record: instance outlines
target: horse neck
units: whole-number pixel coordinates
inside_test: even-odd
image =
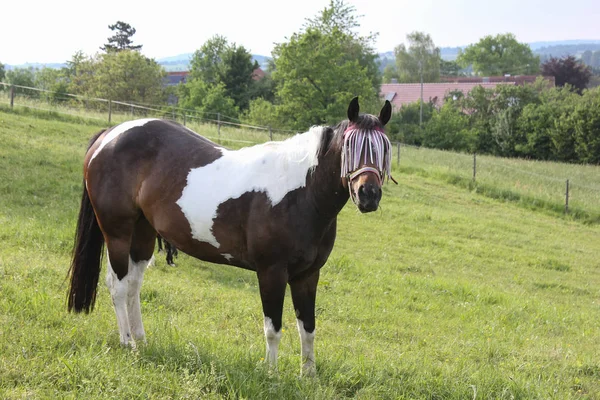
[[[326,154],[320,157],[319,162],[312,175],[309,193],[320,216],[332,218],[335,218],[349,199],[349,194],[347,188],[342,184],[341,175],[341,146],[333,145]]]

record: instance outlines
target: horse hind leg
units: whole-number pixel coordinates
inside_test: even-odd
[[[129,320],[127,303],[128,303],[129,284],[130,278],[129,270],[130,268],[129,259],[130,239],[106,237],[106,242],[108,257],[108,265],[106,279],[106,284],[110,292],[117,320],[120,337],[120,341],[122,345],[136,345],[132,340],[131,329]]]
[[[136,341],[145,341],[145,332],[142,320],[140,300],[140,294],[144,273],[147,267],[153,262],[154,240],[156,233],[152,227],[144,217],[141,217],[136,224],[133,236],[129,260],[129,277],[127,297],[127,308],[129,323],[133,336]]]

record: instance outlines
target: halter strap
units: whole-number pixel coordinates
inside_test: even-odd
[[[361,174],[369,172],[374,173],[378,180],[379,185],[381,186],[382,184],[381,174],[380,171],[375,168],[366,166],[355,171],[348,175],[348,178],[350,182],[351,182]]]

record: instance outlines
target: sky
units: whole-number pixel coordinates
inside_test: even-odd
[[[143,44],[142,54],[155,59],[193,52],[212,36],[218,34],[256,54],[270,56],[275,43],[285,42],[293,33],[300,31],[306,19],[314,17],[329,4],[329,0],[303,0],[297,1],[275,0],[246,1],[234,0],[183,1],[177,0],[157,2],[153,0],[106,0],[91,2],[76,0],[10,0],[2,5],[2,16],[0,20],[0,62],[12,65],[37,62],[42,63],[63,63],[79,50],[89,55],[96,53],[112,34],[107,26],[120,20],[131,24],[137,31],[133,38],[134,44]],[[600,40],[600,0],[506,0],[492,4],[485,0],[346,0],[346,4],[354,5],[361,25],[358,33],[365,35],[371,32],[379,34],[375,46],[378,52],[392,51],[398,44],[405,42],[407,33],[418,31],[429,33],[437,47],[462,46],[477,42],[483,36],[509,32],[514,33],[520,42],[590,39]]]

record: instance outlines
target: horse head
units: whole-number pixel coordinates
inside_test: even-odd
[[[359,106],[358,99],[356,96],[350,103],[348,109],[348,123],[341,125],[343,132],[343,141],[341,157],[341,170],[342,184],[348,189],[350,197],[362,213],[377,211],[382,194],[382,186],[386,176],[390,177],[391,169],[391,144],[384,132],[384,127],[391,117],[391,104],[387,100],[377,117],[367,114],[359,114]]]

